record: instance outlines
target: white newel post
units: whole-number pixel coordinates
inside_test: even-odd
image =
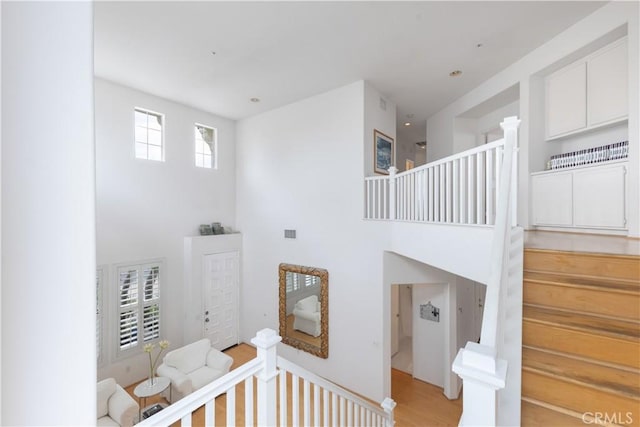
[[[393,427],[395,423],[394,418],[394,412],[393,412],[396,405],[396,402],[392,399],[388,397],[386,398],[385,398],[381,404],[381,406],[384,410],[387,415],[387,422],[386,426],[389,427]]]
[[[518,205],[518,196],[517,198],[518,189],[518,128],[521,121],[515,116],[510,117],[506,117],[500,125],[504,132],[505,146],[505,151],[509,148],[513,150],[511,184],[511,212],[512,218],[511,223],[512,227],[517,225]]]
[[[395,166],[391,166],[388,171],[389,171],[389,220],[396,220],[396,183],[395,185],[396,179],[396,175],[398,170]]]
[[[281,341],[281,337],[277,335],[275,331],[267,328],[257,332],[256,337],[250,340],[257,348],[257,357],[263,361],[263,369],[257,376],[258,385],[257,390],[258,407],[257,408],[257,425],[266,426],[276,426],[276,378],[278,374],[277,367],[277,355],[276,346]]]
[[[463,379],[463,400],[464,404],[462,417],[459,426],[497,426],[497,391],[505,387],[507,367],[507,361],[496,358],[494,349],[472,342],[468,342],[465,348],[460,350],[453,363],[453,371]]]

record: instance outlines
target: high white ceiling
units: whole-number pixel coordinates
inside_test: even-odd
[[[248,117],[362,79],[368,81],[398,106],[398,131],[406,138],[424,141],[424,122],[426,118],[601,6],[603,2],[582,1],[552,2],[437,2],[95,2],[95,72],[97,76],[233,119]],[[414,114],[410,128],[402,126],[408,114]],[[464,71],[460,77],[451,78],[448,73],[457,69]],[[252,97],[260,98],[260,103],[249,102]]]

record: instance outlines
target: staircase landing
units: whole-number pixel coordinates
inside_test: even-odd
[[[640,256],[640,239],[631,238],[620,236],[599,235],[579,233],[570,233],[546,231],[525,231],[525,249],[539,249],[564,251],[624,255],[633,255]]]

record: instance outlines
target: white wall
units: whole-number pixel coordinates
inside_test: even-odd
[[[542,87],[536,82],[541,73],[546,73],[572,55],[585,52],[585,47],[597,44],[599,40],[623,26],[628,24],[630,85],[629,98],[629,128],[630,160],[635,152],[632,163],[639,166],[637,160],[640,147],[640,138],[638,134],[638,123],[640,119],[638,108],[640,97],[638,87],[638,57],[640,52],[638,37],[638,2],[610,2],[494,76],[429,118],[427,122],[428,160],[432,161],[455,153],[454,132],[454,120],[465,112],[516,84],[520,85],[519,110],[522,121],[519,134],[519,203],[518,222],[526,228],[529,224],[528,197],[529,175],[532,171],[529,164],[529,155],[537,156],[542,144],[546,144],[541,136],[540,129],[544,122],[540,120],[540,101],[538,93]],[[630,174],[630,204],[633,208],[629,217],[630,235],[640,236],[640,217],[637,213],[640,206],[640,185],[638,177],[638,167],[632,167]],[[536,158],[536,164],[541,163],[540,159]]]
[[[2,9],[2,302],[2,425],[94,425],[96,420],[95,269],[95,214],[93,120],[93,11],[91,2],[2,2]]]
[[[97,261],[101,265],[165,258],[165,274],[161,291],[163,300],[162,337],[169,340],[173,349],[183,344],[183,297],[184,288],[183,265],[184,237],[198,234],[198,224],[220,222],[225,226],[235,227],[235,122],[205,112],[96,78],[96,180],[97,202]],[[133,153],[134,107],[141,107],[165,114],[165,162],[158,162],[135,159]],[[99,378],[112,376],[125,386],[146,376],[144,353],[116,361],[116,337],[112,334],[106,340],[108,352],[106,363],[98,372]],[[194,126],[195,122],[218,128],[218,170],[195,168],[194,157]],[[115,301],[116,276],[112,267],[109,273],[110,280],[105,289],[105,302]],[[106,330],[115,331],[115,303],[107,307]]]
[[[380,310],[383,305],[382,254],[389,231],[387,224],[362,221],[364,198],[362,181],[366,168],[373,168],[373,127],[377,128],[395,138],[395,108],[388,102],[386,112],[372,113],[378,106],[380,94],[361,81],[238,122],[237,207],[238,227],[243,234],[242,340],[247,341],[259,330],[266,327],[278,330],[278,265],[283,262],[327,269],[329,274],[329,358],[322,359],[282,344],[277,351],[286,358],[365,396],[378,400],[383,399],[383,321]],[[297,230],[297,240],[284,239],[284,228]]]

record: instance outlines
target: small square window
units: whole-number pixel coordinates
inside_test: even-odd
[[[217,169],[217,130],[200,124],[195,124],[195,163],[196,167]]]
[[[164,116],[160,114],[138,108],[135,108],[135,157],[141,159],[160,161],[164,161],[163,130]]]

